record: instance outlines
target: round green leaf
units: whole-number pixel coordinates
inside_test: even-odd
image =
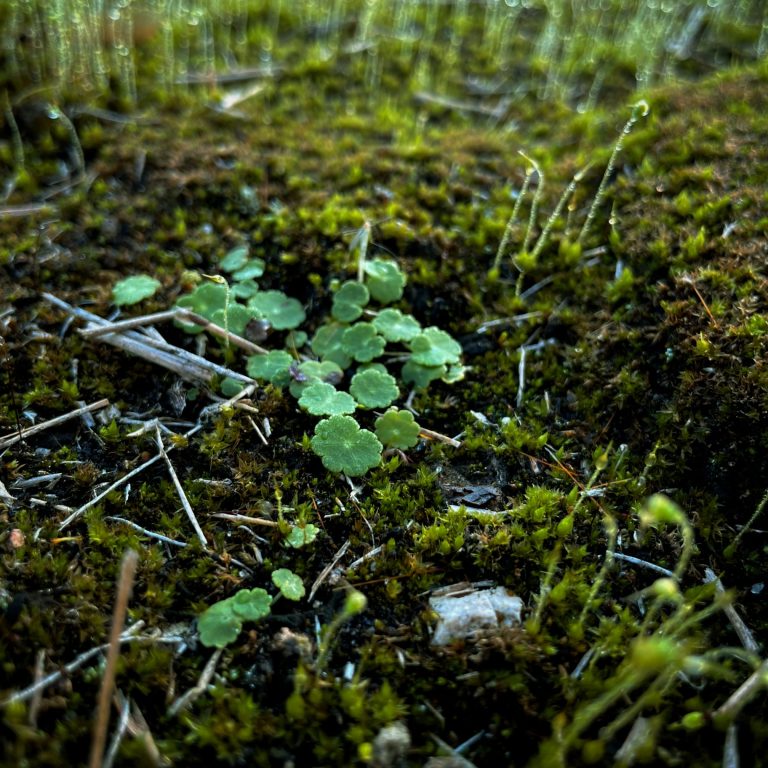
[[[400,300],[406,280],[405,276],[394,262],[378,259],[374,259],[365,263],[364,269],[367,277],[366,283],[372,297],[381,303],[385,304]]]
[[[367,369],[354,375],[350,383],[350,392],[359,404],[367,408],[383,408],[388,406],[400,395],[395,378],[388,374],[375,369]]]
[[[308,524],[301,526],[293,526],[289,534],[286,538],[286,544],[291,547],[298,549],[308,544],[312,543],[320,531],[318,527],[312,524]]]
[[[235,640],[243,627],[240,619],[234,612],[230,599],[218,602],[211,606],[198,617],[198,630],[201,643],[207,647],[223,648]]]
[[[424,366],[417,363],[412,359],[409,359],[404,365],[402,369],[402,380],[407,384],[412,384],[419,389],[423,389],[427,387],[431,381],[438,379],[445,375],[447,370],[445,365],[431,366]]]
[[[119,280],[113,287],[113,301],[115,305],[120,306],[135,304],[154,295],[161,286],[160,282],[154,278],[148,275],[136,275]]]
[[[447,333],[433,326],[427,328],[421,333],[412,338],[409,345],[412,351],[412,359],[417,363],[423,366],[436,366],[458,362],[462,351],[460,344]]]
[[[235,282],[231,287],[231,292],[230,294],[232,298],[247,300],[259,292],[259,285],[253,280],[248,279],[239,282]]]
[[[250,377],[275,384],[277,386],[284,386],[288,381],[288,371],[295,359],[285,350],[273,350],[265,354],[254,355],[247,358],[247,372]]]
[[[217,311],[223,312],[227,296],[227,286],[219,283],[211,282],[202,282],[192,292],[179,298],[175,304],[179,307],[190,310],[210,320]],[[177,323],[187,332],[192,334],[202,332],[203,328],[193,323]]]
[[[247,245],[240,245],[230,250],[219,262],[220,268],[231,273],[243,267],[248,260],[249,249]]]
[[[255,621],[269,615],[271,608],[272,599],[268,592],[261,588],[255,588],[250,590],[246,589],[242,589],[229,599],[233,613],[243,621]]]
[[[337,364],[331,361],[314,361],[310,360],[302,363],[290,375],[294,378],[290,383],[290,392],[295,398],[299,399],[304,389],[317,381],[322,381],[334,385],[343,379],[343,371]]]
[[[324,360],[330,360],[345,370],[351,363],[351,357],[344,352],[341,346],[341,339],[346,327],[338,323],[331,323],[320,326],[317,330],[310,344],[313,353]]]
[[[388,341],[393,342],[405,342],[409,341],[421,331],[421,327],[417,321],[410,315],[404,315],[399,309],[388,308],[383,310],[374,318],[373,323],[378,332]]]
[[[372,323],[360,322],[346,329],[342,336],[342,350],[359,362],[368,362],[382,354],[386,345],[385,339],[377,334],[375,328]]]
[[[305,588],[301,580],[298,576],[288,569],[283,569],[274,570],[271,576],[273,582],[285,598],[295,601],[301,600],[305,593]]]
[[[391,409],[375,420],[375,429],[376,435],[382,443],[388,447],[404,450],[413,447],[418,441],[420,426],[415,422],[412,412],[405,410]]]
[[[332,309],[332,314],[335,319],[344,322],[352,322],[361,316],[364,306],[369,302],[369,292],[365,285],[356,281],[346,281],[334,295]]]
[[[248,281],[262,276],[265,268],[265,262],[260,259],[251,259],[246,262],[238,269],[232,273],[232,279],[237,282]]]
[[[344,392],[339,392],[330,384],[320,381],[316,381],[304,389],[299,399],[299,405],[313,415],[328,415],[353,413],[356,407],[355,399],[350,395]]]
[[[261,291],[251,298],[248,303],[248,308],[256,310],[264,316],[276,330],[285,330],[298,327],[305,320],[305,313],[301,303],[297,300],[286,296],[283,292],[275,290]]]
[[[214,323],[238,335],[242,335],[248,323],[255,318],[254,312],[230,298],[227,308],[227,319],[226,324],[224,318],[224,308],[216,310],[212,313],[209,319]]]
[[[380,461],[382,445],[373,433],[360,427],[351,416],[337,415],[321,421],[316,425],[315,434],[311,441],[312,448],[322,459],[323,464],[329,471],[342,472],[350,476],[362,475],[369,469],[378,465]]]

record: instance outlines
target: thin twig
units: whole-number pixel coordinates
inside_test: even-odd
[[[316,592],[332,571],[341,559],[346,553],[350,545],[350,540],[348,539],[339,549],[335,554],[332,560],[322,571],[316,579],[311,588],[308,599],[308,603],[311,603]]]
[[[269,519],[257,518],[238,514],[218,513],[214,513],[210,515],[212,517],[240,523],[258,525],[270,527],[276,527],[280,524]]]
[[[724,606],[724,610],[740,641],[745,649],[756,654],[760,653],[760,647],[749,628],[740,616],[732,604],[728,604]],[[714,583],[716,594],[721,595],[726,591],[719,577],[717,577],[713,570],[707,567],[705,571],[704,583]]]
[[[263,444],[263,445],[267,446],[268,442],[262,431],[251,417],[247,416],[248,421],[251,423],[252,427]],[[245,404],[239,402],[238,406],[245,409]]]
[[[459,449],[462,445],[460,441],[429,429],[421,427],[418,436],[439,441]]]
[[[28,709],[27,721],[31,728],[37,728],[37,719],[42,698],[42,689],[39,689],[31,699]],[[34,672],[34,677],[35,683],[39,683],[43,679],[45,658],[46,653],[44,649],[40,649],[37,654]]]
[[[712,713],[712,719],[718,726],[732,724],[741,711],[754,697],[768,686],[768,660],[762,662],[752,675],[731,695],[725,703]]]
[[[0,450],[4,449],[11,446],[25,438],[61,424],[67,421],[93,411],[99,410],[109,405],[109,399],[103,399],[96,402],[77,409],[34,426],[22,429],[20,433],[18,432],[0,437]]]
[[[106,662],[99,694],[96,718],[90,754],[89,768],[99,768],[103,759],[106,742],[110,703],[114,687],[117,664],[120,651],[122,630],[133,585],[138,561],[138,555],[135,550],[128,549],[123,556],[119,578],[117,595],[114,607],[112,624]]]
[[[0,702],[0,706],[6,706],[16,703],[30,700],[40,691],[52,685],[62,678],[69,675],[109,648],[109,642],[90,649],[80,654],[70,662],[24,689],[16,692]],[[139,636],[138,633],[145,627],[145,621],[139,620],[120,635],[120,642],[168,643],[178,645],[185,642],[181,635],[172,635],[156,637],[150,636]]]
[[[224,649],[218,648],[212,655],[202,672],[196,685],[172,703],[168,710],[168,716],[174,716],[190,704],[204,692],[214,673],[216,666]]]
[[[130,719],[130,702],[119,690],[117,696],[120,707],[120,715],[117,726],[106,755],[102,763],[101,768],[111,768],[117,756],[117,753],[127,730]]]
[[[379,555],[383,550],[383,545],[379,545],[368,552],[356,560],[347,567],[346,572],[350,572],[358,567],[368,560],[373,558]]]
[[[137,467],[127,474],[113,483],[106,489],[91,500],[80,507],[70,514],[58,527],[58,531],[61,531],[82,515],[86,510],[95,505],[101,500],[136,475],[163,458],[162,454],[158,454]],[[203,424],[198,424],[182,436],[186,439],[204,427]],[[165,451],[166,454],[175,448],[176,444],[171,444]]]
[[[678,579],[673,572],[663,567],[647,561],[628,555],[618,552],[614,552],[613,557],[614,559],[623,561],[646,568],[669,578]]]
[[[121,517],[115,516],[107,516],[103,518],[106,521],[112,521],[122,523],[147,536],[158,540],[168,544],[183,548],[189,545],[185,542],[179,541],[147,529],[131,521]]]
[[[170,475],[178,494],[182,505],[204,549],[207,549],[208,543],[176,473],[172,463],[168,457],[164,447],[159,428],[156,431],[156,440],[160,454],[163,458],[167,466],[168,471]]]
[[[228,339],[232,344],[252,353],[259,354],[267,354],[268,350],[242,337],[227,330],[196,313],[184,308],[175,308],[165,311],[119,321],[96,326],[80,330],[81,335],[91,338],[97,338],[112,333],[117,333],[171,320],[186,321],[199,326],[213,335]]]
[[[107,321],[108,324],[88,327],[81,330],[80,334],[87,338],[96,338],[111,333],[117,333],[157,323],[175,319],[179,314],[176,309],[172,309],[137,317],[129,318],[121,321],[111,322]]]
[[[43,213],[50,214],[57,211],[56,207],[49,203],[31,203],[20,205],[8,205],[0,207],[0,219],[21,217],[38,213]]]
[[[254,379],[212,362],[203,357],[135,331],[127,331],[123,333],[116,333],[111,330],[103,337],[103,341],[136,356],[172,371],[184,379],[208,384],[216,374],[236,379],[249,385],[255,383]],[[77,307],[73,307],[52,294],[43,293],[42,297],[59,308],[91,324],[84,331],[93,326],[100,328],[111,325],[105,319]]]

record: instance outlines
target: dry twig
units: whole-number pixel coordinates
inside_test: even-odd
[[[87,413],[104,408],[109,405],[109,401],[105,398],[94,403],[87,405],[34,426],[23,429],[19,432],[17,432],[0,437],[0,450],[4,449],[11,446],[25,438],[61,424],[67,421]]]
[[[138,561],[138,555],[133,549],[128,549],[123,557],[119,579],[117,595],[114,607],[112,624],[105,668],[100,689],[89,763],[89,768],[100,768],[104,754],[109,716],[109,708],[115,681],[117,663],[120,651],[122,632]]]

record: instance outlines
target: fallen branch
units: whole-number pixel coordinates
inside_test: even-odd
[[[85,310],[70,305],[49,293],[43,293],[42,298],[70,314],[84,320],[88,323],[84,331],[88,331],[93,328],[104,329],[103,341],[136,356],[172,371],[184,379],[196,383],[210,384],[215,375],[225,376],[249,384],[255,383],[254,379],[209,361],[205,358],[149,336],[131,330],[120,333],[115,332],[110,322]]]

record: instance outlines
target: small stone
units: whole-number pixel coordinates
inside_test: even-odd
[[[407,727],[403,722],[397,721],[382,728],[375,737],[373,743],[373,765],[377,768],[395,768],[405,756],[411,744],[411,738]]]
[[[465,640],[480,630],[493,630],[503,626],[509,627],[521,624],[522,600],[516,596],[509,595],[504,587],[467,591],[466,585],[455,585],[465,589],[451,589],[441,590],[430,598],[430,605],[439,618],[432,640],[432,645],[443,646],[461,640]]]

